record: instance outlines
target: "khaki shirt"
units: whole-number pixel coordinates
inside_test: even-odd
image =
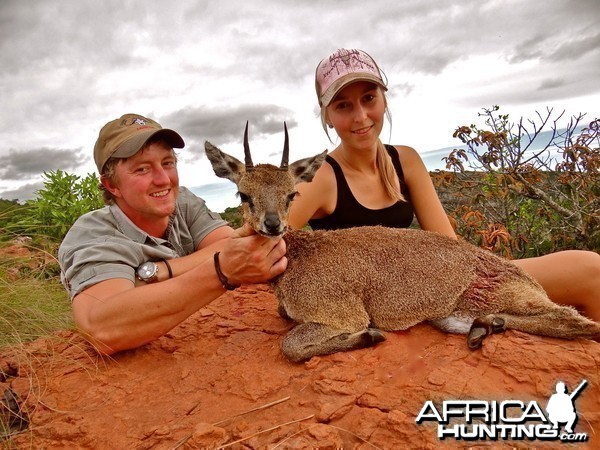
[[[166,239],[157,238],[150,236],[135,225],[116,204],[85,214],[76,221],[65,237],[58,251],[58,257],[61,268],[61,280],[72,298],[90,286],[109,279],[122,278],[135,282],[135,272],[138,266],[147,261],[155,261],[185,256],[197,250],[200,243],[210,232],[227,224],[218,214],[209,210],[203,200],[184,187],[180,187],[175,214],[171,218],[166,234]]]

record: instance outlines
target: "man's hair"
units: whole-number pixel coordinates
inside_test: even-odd
[[[104,166],[100,177],[107,180],[114,185],[118,181],[116,178],[116,168],[119,163],[127,159],[127,158],[110,157],[107,161]],[[111,205],[115,203],[114,196],[101,182],[99,188],[102,192],[103,200],[106,205]],[[170,144],[164,139],[159,136],[159,137],[149,139],[139,151],[143,151],[151,145],[155,143],[161,143],[170,148]],[[177,154],[172,150],[173,154],[177,160]]]

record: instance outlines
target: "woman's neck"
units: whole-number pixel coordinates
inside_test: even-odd
[[[378,168],[376,159],[377,155],[377,147],[370,149],[356,149],[345,146],[342,142],[332,153],[342,165],[354,171],[370,174],[378,173],[379,169]]]

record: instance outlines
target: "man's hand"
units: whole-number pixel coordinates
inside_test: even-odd
[[[285,241],[281,238],[273,239],[258,235],[247,223],[234,231],[220,254],[220,262],[221,270],[231,284],[254,283],[260,283],[265,282],[282,273],[287,268],[286,247]]]

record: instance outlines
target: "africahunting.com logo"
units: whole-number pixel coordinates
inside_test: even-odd
[[[518,400],[493,401],[475,400],[446,400],[438,407],[431,401],[426,401],[416,419],[417,425],[429,421],[437,422],[437,437],[441,440],[450,439],[474,441],[479,440],[559,440],[565,442],[586,442],[588,438],[587,433],[576,433],[574,429],[578,418],[574,401],[588,383],[584,380],[568,395],[565,383],[558,382],[554,393],[550,396],[545,409],[535,401],[525,402]]]

